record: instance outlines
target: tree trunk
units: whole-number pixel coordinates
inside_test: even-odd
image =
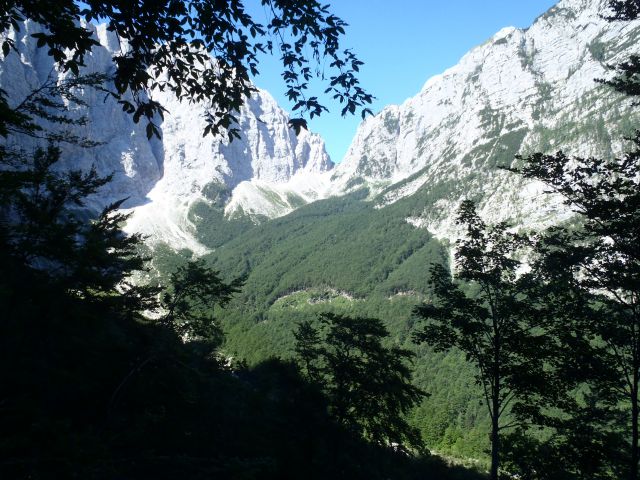
[[[491,442],[491,459],[490,480],[498,480],[498,475],[500,455],[499,423],[499,414],[500,410],[499,393],[500,391],[499,378],[495,378],[494,388],[492,392],[492,419]]]
[[[499,456],[499,448],[500,446],[498,417],[496,413],[492,417],[491,447],[491,461],[490,480],[498,480]],[[494,408],[497,403],[494,398]]]
[[[639,461],[638,448],[638,418],[639,414],[638,409],[638,370],[635,369],[633,377],[633,382],[631,395],[632,419],[632,435],[631,456],[631,460],[629,476],[629,480],[638,480],[638,465]]]
[[[494,339],[493,364],[492,368],[493,382],[491,394],[492,407],[491,412],[492,421],[491,442],[491,461],[490,480],[498,480],[498,476],[500,456],[499,421],[500,417],[501,368],[500,370],[501,348],[501,337],[497,322],[494,317],[493,331],[494,335]]]

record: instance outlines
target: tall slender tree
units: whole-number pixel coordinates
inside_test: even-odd
[[[579,386],[585,397],[580,403],[569,397],[556,407],[565,414],[564,420],[553,416],[537,419],[543,424],[553,426],[571,452],[565,463],[575,462],[576,471],[593,478],[609,478],[616,475],[615,451],[607,459],[602,447],[587,458],[574,445],[579,442],[579,432],[591,431],[593,443],[581,450],[597,449],[597,442],[607,438],[608,445],[617,442],[617,433],[611,429],[612,407],[623,405],[627,420],[624,428],[628,439],[626,477],[633,480],[638,479],[638,373],[639,361],[638,284],[639,278],[637,241],[640,233],[638,226],[639,157],[640,133],[635,134],[633,151],[618,159],[570,158],[560,152],[554,155],[534,154],[524,159],[524,167],[511,170],[530,178],[541,180],[565,198],[566,203],[578,214],[579,226],[555,228],[543,235],[537,246],[538,260],[533,264],[534,274],[547,291],[543,293],[546,313],[554,324],[554,339],[556,343],[555,372],[566,390]],[[640,57],[631,55],[628,60],[612,67],[618,74],[611,79],[597,80],[633,98],[640,95]],[[636,0],[608,0],[609,13],[604,16],[610,21],[630,21],[640,17],[640,2]],[[588,424],[577,424],[576,419],[586,419]]]
[[[541,325],[535,322],[534,307],[521,292],[527,277],[517,277],[521,264],[517,256],[526,244],[526,238],[509,231],[505,223],[487,227],[478,214],[472,201],[464,201],[459,209],[457,223],[465,227],[466,235],[456,244],[454,276],[444,266],[437,264],[432,267],[433,302],[417,307],[413,313],[428,322],[415,336],[416,340],[431,345],[438,351],[446,351],[455,348],[460,349],[477,369],[477,382],[482,386],[485,402],[491,418],[491,480],[497,480],[500,468],[500,432],[519,423],[519,419],[513,416],[504,420],[513,411],[517,412],[528,397],[544,385],[546,374],[543,367],[544,350],[546,341]]]

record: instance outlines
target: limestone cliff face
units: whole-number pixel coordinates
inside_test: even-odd
[[[105,99],[105,93],[91,89],[75,92],[89,106],[75,108],[71,114],[79,116],[86,115],[90,120],[87,125],[65,128],[69,133],[98,142],[105,142],[98,147],[89,149],[63,145],[65,153],[62,157],[62,168],[75,168],[88,169],[94,164],[102,175],[115,174],[113,181],[103,189],[99,198],[93,198],[92,203],[99,208],[107,202],[131,196],[130,204],[140,203],[146,194],[162,176],[163,159],[161,146],[155,141],[148,141],[144,131],[144,125],[134,123],[129,115],[124,114],[120,106],[111,99]],[[0,64],[0,87],[7,92],[9,103],[13,106],[20,104],[26,97],[46,83],[61,80],[65,75],[56,71],[52,60],[44,48],[37,48],[35,40],[30,35],[41,31],[41,26],[27,21],[18,32],[12,31],[8,34],[15,39],[18,53],[12,52]],[[110,46],[97,47],[86,59],[86,72],[108,73],[112,67]],[[34,148],[40,143],[27,138],[11,136],[8,141],[28,150]],[[108,40],[103,31],[98,30],[101,40]],[[61,128],[44,123],[47,128]]]
[[[361,125],[344,160],[335,170],[332,178],[335,191],[347,190],[353,185],[368,184],[374,192],[382,192],[381,204],[387,204],[420,190],[431,190],[434,205],[410,221],[449,238],[454,237],[452,214],[462,198],[471,198],[480,202],[481,212],[490,221],[511,220],[523,225],[554,221],[566,213],[559,207],[557,199],[543,195],[541,185],[523,182],[518,177],[496,169],[497,165],[511,165],[515,155],[537,151],[554,152],[561,149],[576,155],[610,155],[620,151],[622,137],[639,124],[627,100],[593,80],[611,75],[604,65],[621,61],[640,50],[640,22],[608,22],[600,16],[606,13],[606,0],[564,0],[538,18],[529,29],[505,28],[464,56],[457,65],[428,81],[419,94],[398,106],[390,106]]]
[[[229,143],[203,134],[205,105],[181,103],[169,93],[151,92],[169,111],[161,125],[162,139],[147,139],[143,125],[135,124],[114,100],[92,90],[78,92],[88,104],[76,113],[89,115],[91,122],[74,133],[105,143],[95,149],[65,148],[65,166],[89,168],[94,163],[102,174],[115,173],[114,181],[92,202],[97,207],[126,196],[133,215],[126,229],[150,235],[150,241],[164,241],[177,248],[205,249],[196,239],[191,208],[197,202],[214,202],[228,216],[247,215],[256,218],[281,216],[308,202],[367,186],[381,208],[407,196],[421,194],[431,199],[424,210],[406,219],[444,238],[456,238],[453,212],[464,197],[479,201],[481,214],[489,221],[509,220],[523,226],[542,226],[569,216],[557,198],[543,194],[542,186],[496,168],[513,163],[516,154],[562,150],[572,154],[607,156],[621,152],[623,136],[632,132],[640,123],[628,100],[593,80],[609,76],[606,65],[619,62],[640,51],[640,22],[606,22],[606,0],[562,0],[525,30],[507,27],[464,56],[457,65],[427,81],[422,90],[403,104],[389,106],[362,123],[343,162],[334,168],[320,137],[305,131],[298,137],[287,127],[288,117],[267,92],[257,91],[237,116],[242,138]],[[28,22],[19,32],[12,32],[20,51],[0,63],[0,87],[8,91],[12,102],[18,102],[49,78],[58,75],[45,51],[37,48],[31,35],[40,27]],[[110,72],[113,68],[112,57],[122,46],[103,26],[92,27],[101,44],[87,59],[86,72]],[[22,147],[30,148],[35,145],[19,138]]]
[[[127,197],[126,207],[136,207],[130,228],[154,235],[175,245],[197,247],[191,234],[192,228],[186,214],[191,203],[204,199],[203,190],[212,183],[222,185],[231,192],[239,187],[239,195],[230,197],[230,214],[234,209],[270,216],[287,213],[294,207],[285,202],[275,208],[264,199],[247,197],[243,192],[250,191],[255,184],[264,184],[285,198],[290,189],[298,192],[297,198],[316,198],[315,190],[307,186],[315,176],[332,168],[333,164],[326,153],[322,139],[306,131],[298,136],[288,127],[288,116],[267,92],[259,90],[247,102],[237,117],[241,138],[230,143],[211,136],[203,137],[205,105],[181,103],[169,93],[151,92],[169,111],[161,125],[161,139],[147,139],[144,123],[136,124],[114,99],[98,91],[88,89],[78,93],[87,106],[78,107],[72,114],[89,116],[90,122],[85,126],[71,128],[70,133],[102,143],[98,147],[86,149],[65,145],[62,168],[70,167],[88,169],[94,164],[102,175],[114,174],[114,180],[90,201],[96,210],[113,201]],[[38,48],[32,34],[40,31],[41,26],[27,21],[19,31],[9,33],[16,41],[18,53],[11,53],[0,65],[0,86],[6,91],[11,102],[16,105],[47,81],[64,78],[44,49]],[[108,73],[114,69],[112,58],[121,48],[117,38],[107,31],[104,25],[91,26],[100,44],[86,58],[83,73]],[[28,149],[36,148],[38,142],[29,139],[12,137],[9,141]]]

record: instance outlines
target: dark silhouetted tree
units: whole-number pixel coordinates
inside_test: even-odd
[[[308,321],[304,321],[299,324],[297,329],[294,333],[295,343],[295,352],[296,358],[302,370],[308,378],[315,382],[318,382],[320,373],[319,371],[318,360],[322,352],[320,332]]]
[[[100,177],[94,167],[87,170],[65,170],[59,167],[61,151],[58,145],[65,143],[88,149],[97,144],[92,140],[70,133],[67,129],[85,126],[89,118],[75,114],[78,107],[86,105],[78,92],[87,89],[102,91],[106,76],[101,73],[60,78],[50,75],[39,87],[18,102],[11,110],[15,120],[2,133],[18,140],[31,139],[46,142],[47,147],[27,149],[19,141],[0,144],[0,228],[4,254],[12,260],[6,264],[30,271],[88,304],[96,303],[107,310],[126,312],[155,308],[158,291],[155,287],[135,285],[127,279],[134,271],[143,271],[146,259],[139,255],[138,248],[142,239],[140,235],[125,235],[120,229],[128,216],[119,211],[122,201],[111,204],[98,213],[90,212],[86,202],[111,180],[111,176]]]
[[[367,439],[378,444],[404,449],[408,446],[422,450],[418,432],[407,423],[404,416],[422,397],[425,393],[411,384],[411,372],[407,364],[413,355],[407,350],[393,346],[388,347],[382,344],[389,334],[380,320],[371,318],[351,317],[330,313],[321,314],[319,323],[303,322],[295,333],[297,358],[305,374],[321,388],[328,398],[331,414],[338,422]]]
[[[243,283],[241,279],[226,283],[219,277],[219,273],[206,265],[204,260],[200,259],[192,261],[180,267],[170,275],[170,281],[166,291],[163,296],[163,306],[167,311],[161,320],[171,326],[182,338],[205,340],[218,346],[222,339],[222,332],[219,324],[214,317],[214,307],[219,306],[225,306],[231,299],[233,294],[238,292]]]
[[[544,446],[535,440],[515,441],[516,449],[528,442],[546,450],[549,468],[546,477],[540,470],[533,476],[533,469],[520,462],[523,469],[529,468],[530,478],[638,478],[638,280],[638,181],[638,143],[640,139],[636,133],[636,150],[619,159],[569,158],[560,152],[554,155],[534,154],[525,159],[523,168],[511,170],[528,177],[541,180],[565,198],[567,204],[578,214],[579,226],[553,228],[541,235],[533,254],[532,275],[536,277],[541,309],[552,325],[555,354],[550,358],[557,381],[563,387],[564,398],[555,401],[554,410],[537,418],[537,423],[552,428],[553,436]],[[597,80],[633,98],[640,94],[640,58],[631,55],[627,61],[610,67],[618,73],[614,79]],[[610,21],[629,21],[638,18],[640,10],[639,0],[608,0],[609,14],[604,16]],[[622,431],[629,440],[627,448],[623,448]],[[620,413],[629,420],[619,422]],[[628,459],[623,460],[625,449]]]
[[[546,345],[544,329],[530,300],[520,292],[527,289],[528,276],[517,277],[521,264],[517,257],[527,243],[525,238],[509,231],[505,223],[488,227],[477,214],[473,202],[464,200],[459,211],[456,223],[465,227],[465,236],[457,242],[455,256],[455,274],[453,278],[447,268],[439,264],[432,266],[433,302],[418,306],[414,312],[416,316],[428,321],[424,328],[415,334],[415,340],[428,343],[438,351],[446,351],[452,348],[459,348],[477,368],[477,381],[482,386],[485,400],[491,419],[491,479],[497,479],[500,467],[500,431],[518,424],[522,420],[512,416],[507,423],[502,421],[507,414],[530,412],[529,403],[533,394],[543,388],[551,388],[543,367]]]
[[[620,92],[633,97],[640,95],[640,57],[637,55],[630,55],[627,61],[609,67],[616,71],[616,76],[612,79],[604,80],[600,79],[598,81],[608,85]],[[611,14],[604,17],[611,21],[629,21],[637,19],[640,14],[640,2],[637,0],[609,0],[608,4]]]
[[[592,303],[598,314],[582,327],[606,347],[595,351],[603,364],[615,367],[613,376],[593,379],[602,391],[628,408],[629,441],[628,478],[634,480],[638,479],[638,441],[640,366],[640,239],[640,133],[633,140],[635,149],[619,158],[605,160],[593,158],[569,158],[561,152],[554,155],[536,154],[524,159],[524,166],[520,171],[525,177],[539,179],[565,198],[565,202],[580,216],[581,227],[569,233],[563,249],[572,261],[573,285],[593,297]]]
[[[607,18],[613,21],[616,20],[623,20],[627,21],[636,19],[640,14],[640,1],[636,0],[609,0],[608,4],[613,14],[607,17]]]
[[[589,249],[589,245],[576,239],[576,226],[554,226],[532,238],[532,248],[526,257],[531,269],[527,275],[531,280],[523,292],[536,301],[536,315],[544,325],[548,351],[545,360],[546,374],[554,388],[541,390],[539,397],[530,401],[532,425],[509,434],[504,442],[508,471],[526,478],[539,479],[609,479],[622,477],[624,443],[620,428],[619,400],[609,393],[612,379],[618,378],[605,346],[598,338],[596,326],[602,316],[608,316],[606,305],[600,302],[597,294],[584,288],[578,280],[582,277],[581,263]],[[538,431],[544,426],[543,442]],[[522,455],[525,448],[531,448],[527,455]]]

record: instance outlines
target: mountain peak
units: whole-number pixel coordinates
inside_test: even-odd
[[[167,92],[151,92],[169,111],[161,125],[162,141],[147,139],[143,127],[134,123],[116,102],[90,92],[83,92],[87,115],[94,120],[82,134],[106,143],[93,150],[70,149],[64,154],[70,165],[84,167],[96,164],[101,174],[115,173],[115,180],[95,201],[96,207],[127,196],[134,213],[127,230],[145,233],[176,248],[187,247],[195,251],[205,251],[196,239],[196,224],[210,221],[202,212],[227,218],[242,215],[257,219],[284,215],[301,205],[333,194],[338,195],[366,186],[380,207],[417,194],[415,215],[406,220],[452,239],[451,212],[464,197],[476,200],[488,220],[539,223],[558,218],[562,207],[535,186],[496,168],[511,164],[516,154],[563,149],[569,154],[607,156],[620,151],[621,143],[616,139],[629,132],[637,116],[623,100],[593,80],[609,75],[606,65],[640,52],[640,22],[606,22],[607,0],[563,0],[539,17],[527,30],[506,26],[484,43],[468,52],[457,65],[428,80],[419,93],[402,104],[389,106],[361,124],[343,162],[334,168],[320,136],[304,131],[298,137],[288,126],[288,116],[268,93],[258,89],[238,115],[241,138],[231,143],[203,135],[205,105],[185,105]],[[10,54],[0,65],[0,85],[16,99],[22,98],[52,71],[52,59],[35,47],[29,35],[37,25],[31,24],[16,35],[20,55]],[[87,58],[87,72],[105,72],[113,68],[112,54],[126,47],[102,24],[93,28],[101,44]]]
[[[584,12],[592,15],[601,13],[609,8],[609,0],[560,0],[557,4],[549,9],[546,13],[551,15],[559,9],[569,9],[578,12]]]
[[[511,26],[507,26],[498,31],[497,33],[493,35],[492,39],[493,41],[497,41],[505,38],[509,36],[519,30],[515,27]]]
[[[298,186],[300,175],[314,176],[323,174],[334,166],[325,149],[323,140],[317,135],[306,131],[297,136],[289,126],[289,115],[278,106],[272,96],[263,90],[257,90],[248,100],[237,116],[240,139],[231,142],[209,135],[203,138],[205,105],[180,102],[169,92],[150,92],[152,96],[169,110],[160,123],[161,139],[147,139],[143,123],[136,124],[114,99],[101,93],[87,89],[77,92],[87,106],[79,105],[76,113],[91,119],[89,124],[72,133],[103,143],[96,148],[86,149],[64,146],[64,168],[88,169],[94,164],[102,176],[114,174],[114,180],[91,199],[91,207],[99,211],[106,205],[122,198],[129,198],[125,206],[129,208],[136,207],[133,223],[144,233],[149,233],[159,240],[167,240],[177,248],[184,246],[197,249],[196,241],[188,239],[194,228],[186,216],[194,202],[209,201],[206,192],[213,185],[226,191],[225,198],[230,201],[236,188],[243,183],[256,181],[283,189],[295,177]],[[54,80],[63,80],[67,74],[59,72],[45,49],[37,48],[32,33],[42,30],[40,25],[27,21],[20,30],[7,32],[16,39],[18,54],[12,53],[0,62],[0,85],[8,94],[9,99],[18,102],[52,76]],[[113,71],[113,55],[127,48],[104,24],[88,25],[99,43],[85,59],[84,73],[103,73]],[[302,198],[314,198],[318,195],[305,189],[295,200],[302,203]],[[27,149],[30,139],[13,139]],[[251,212],[251,206],[238,201],[238,207]],[[289,205],[289,209],[283,207],[279,212],[283,214],[294,208]]]
[[[560,0],[560,1],[538,17],[533,23],[533,25],[539,22],[554,22],[562,18],[569,20],[578,20],[591,21],[595,19],[602,20],[610,13],[609,4],[609,0]]]
[[[639,51],[640,22],[609,22],[603,18],[608,4],[607,0],[564,0],[541,16],[526,30],[506,27],[466,54],[458,64],[427,81],[419,94],[397,107],[385,109],[361,125],[345,158],[334,172],[335,181],[346,189],[367,184],[381,206],[418,193],[428,199],[422,212],[410,221],[454,238],[451,213],[463,197],[477,200],[488,220],[539,223],[561,215],[562,207],[558,201],[542,194],[538,186],[526,184],[518,177],[496,169],[513,163],[515,155],[562,149],[571,154],[608,156],[621,152],[623,135],[632,133],[632,117],[638,117],[625,100],[593,80],[610,74],[606,66]]]

